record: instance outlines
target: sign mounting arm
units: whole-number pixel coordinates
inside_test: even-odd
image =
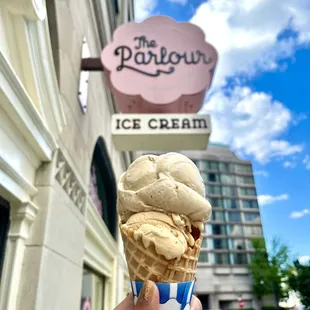
[[[104,68],[99,57],[98,58],[94,58],[88,57],[90,58],[82,58],[81,65],[81,71],[104,71]]]

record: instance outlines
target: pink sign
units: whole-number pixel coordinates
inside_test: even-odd
[[[179,23],[166,16],[153,16],[140,23],[132,22],[122,25],[115,30],[113,37],[113,41],[104,48],[101,55],[101,60],[104,67],[108,85],[114,96],[120,112],[127,113],[197,113],[202,106],[206,92],[210,87],[217,61],[217,51],[213,46],[205,41],[205,35],[201,29],[190,23]]]

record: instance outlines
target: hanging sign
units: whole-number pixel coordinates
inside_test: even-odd
[[[150,151],[154,150],[158,151],[165,150],[202,150],[206,149],[211,131],[211,124],[209,115],[185,114],[116,114],[112,116],[112,135],[115,147],[120,151]]]
[[[210,87],[217,61],[217,51],[211,44],[206,42],[204,33],[200,28],[190,23],[185,22],[179,23],[166,16],[153,16],[140,23],[132,22],[119,26],[114,33],[112,42],[107,45],[102,52],[101,59],[108,85],[113,94],[119,109],[121,113],[196,113],[201,109],[206,92]]]

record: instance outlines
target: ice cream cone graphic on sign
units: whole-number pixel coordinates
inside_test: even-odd
[[[132,163],[126,172],[121,176],[118,186],[118,201],[117,206],[120,219],[120,226],[133,294],[136,299],[144,281],[151,280],[157,283],[160,294],[161,309],[188,309],[194,287],[195,275],[202,238],[204,222],[209,219],[211,212],[211,206],[205,198],[205,189],[203,181],[198,169],[193,162],[183,155],[176,153],[168,153],[160,156],[150,155],[142,156]]]

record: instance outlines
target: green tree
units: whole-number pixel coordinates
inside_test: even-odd
[[[287,283],[288,279],[289,261],[289,248],[278,238],[274,238],[272,241],[271,249],[269,253],[267,253],[265,242],[263,238],[254,238],[252,242],[255,252],[249,266],[252,276],[252,287],[253,293],[261,303],[263,297],[267,295],[274,295],[276,307],[279,309],[279,301],[287,297],[288,297],[288,287]]]
[[[310,259],[307,265],[301,265],[297,259],[295,262],[294,260],[294,268],[292,268],[288,280],[290,288],[296,292],[298,292],[300,296],[302,304],[307,308],[305,309],[310,309]]]

